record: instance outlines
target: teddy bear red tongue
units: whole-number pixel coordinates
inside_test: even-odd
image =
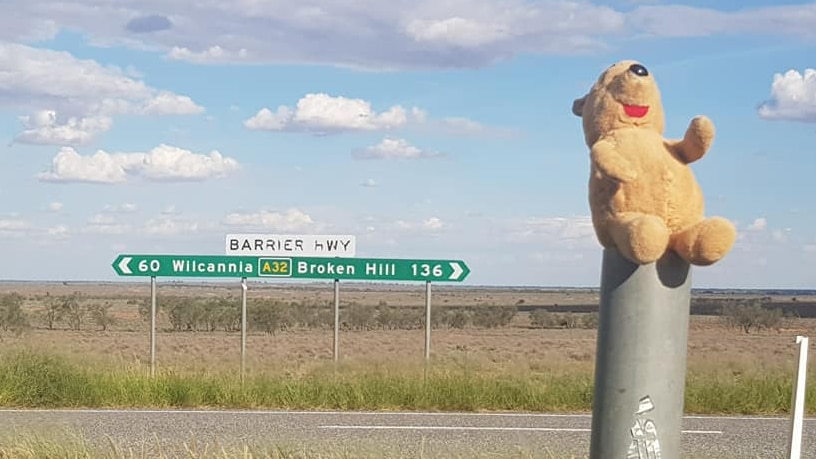
[[[627,105],[625,104],[623,105],[625,113],[629,116],[639,118],[644,116],[648,113],[649,106]]]

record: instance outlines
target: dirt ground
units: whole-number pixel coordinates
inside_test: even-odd
[[[0,285],[0,293],[18,292],[27,298],[24,308],[35,317],[45,295],[57,296],[80,292],[91,300],[110,301],[117,323],[108,331],[100,331],[89,321],[81,331],[68,330],[61,324],[53,331],[38,323],[22,336],[2,335],[3,350],[27,348],[79,359],[133,366],[149,362],[149,329],[132,300],[143,300],[150,297],[149,282],[100,284],[82,283],[25,283]],[[469,327],[461,330],[440,328],[432,331],[432,355],[434,360],[456,366],[469,365],[517,371],[560,370],[589,370],[594,363],[596,330],[537,329],[530,327],[528,313],[520,312],[509,326],[492,329]],[[795,336],[812,334],[816,328],[816,319],[798,319],[777,330],[765,330],[748,334],[724,326],[717,316],[692,316],[689,332],[688,355],[689,370],[746,371],[792,371],[796,353]],[[333,332],[331,328],[286,330],[275,334],[249,333],[247,340],[247,371],[300,371],[332,361]],[[240,332],[169,332],[160,320],[157,338],[157,364],[168,368],[234,372],[240,365]],[[424,330],[396,330],[342,331],[340,335],[340,356],[343,361],[370,364],[402,362],[421,363],[424,353]],[[432,302],[436,307],[489,304],[520,305],[598,304],[598,292],[587,289],[566,290],[433,287]],[[374,304],[384,301],[393,306],[422,306],[425,300],[424,285],[341,285],[341,303],[354,302]],[[272,297],[288,301],[303,301],[328,305],[333,299],[332,283],[316,283],[303,285],[250,285],[248,297]],[[229,295],[240,296],[240,286],[235,283],[199,285],[193,284],[159,283],[158,298],[181,295],[201,298]]]

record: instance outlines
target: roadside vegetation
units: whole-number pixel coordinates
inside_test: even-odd
[[[248,299],[248,325],[251,349],[255,350],[243,383],[236,369],[238,358],[235,346],[240,328],[240,298],[231,294],[201,297],[188,295],[162,296],[159,302],[160,363],[155,379],[149,376],[146,354],[150,303],[145,297],[102,297],[77,292],[64,295],[0,293],[0,407],[73,407],[260,408],[281,409],[588,412],[592,405],[594,335],[599,319],[596,311],[573,312],[531,307],[520,300],[504,305],[481,300],[475,304],[446,300],[432,310],[435,349],[428,365],[420,358],[406,358],[405,347],[421,350],[424,306],[350,300],[341,303],[342,359],[337,365],[331,359],[332,304],[324,300],[283,300],[271,297]],[[783,312],[763,299],[739,300],[723,299],[714,315],[701,321],[711,337],[691,342],[685,406],[688,413],[783,414],[790,409],[794,350],[787,342],[791,328],[808,321]],[[816,414],[816,385],[809,385],[807,411]],[[362,358],[345,358],[357,352]],[[165,358],[171,352],[176,360]]]

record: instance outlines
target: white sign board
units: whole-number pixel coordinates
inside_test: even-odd
[[[340,257],[354,257],[356,253],[356,237],[352,235],[296,235],[274,234],[227,234],[225,239],[227,255],[241,255],[254,256],[277,255],[309,257],[313,256],[318,257],[335,256]]]

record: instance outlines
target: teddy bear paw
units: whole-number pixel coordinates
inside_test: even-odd
[[[722,217],[712,217],[704,220],[678,236],[674,246],[679,255],[694,265],[705,266],[718,262],[730,251],[736,241],[736,229],[732,223]]]
[[[654,262],[661,258],[665,252],[669,242],[669,231],[663,220],[656,216],[650,215],[641,215],[619,223],[614,234],[615,243],[623,256],[638,264],[646,264]]]

